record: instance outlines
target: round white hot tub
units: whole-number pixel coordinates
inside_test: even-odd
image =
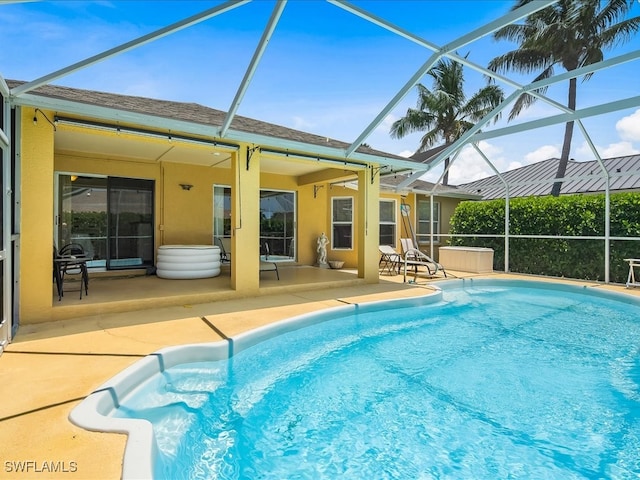
[[[216,246],[204,245],[164,245],[159,247],[157,258],[156,273],[158,277],[168,279],[193,279],[214,277],[220,275],[220,248]]]

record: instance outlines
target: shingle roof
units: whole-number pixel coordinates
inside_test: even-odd
[[[509,171],[501,174],[510,186],[509,193],[511,197],[543,196],[550,194],[560,159],[552,158],[547,160]],[[565,178],[574,178],[574,180],[566,180],[562,183],[561,194],[591,193],[604,192],[606,184],[599,163],[595,161],[579,162],[571,159],[568,163]],[[627,191],[640,189],[640,154],[621,157],[603,159],[603,163],[610,177],[610,191]],[[505,192],[503,184],[498,176],[494,175],[480,180],[459,185],[463,189],[480,194],[484,200],[499,198],[504,198]]]
[[[434,184],[434,183],[421,180],[415,180],[405,188],[416,193],[430,194],[432,191],[435,196],[449,197],[454,198],[476,199],[480,199],[479,195],[470,191],[451,185]],[[406,175],[394,175],[394,176],[381,177],[380,184],[382,189],[394,190],[401,182],[407,178]]]
[[[195,103],[180,102],[117,94],[52,85],[45,85],[28,92],[34,95],[92,105],[164,118],[189,122],[216,127],[221,127],[226,117],[226,112],[208,107]],[[236,115],[233,119],[230,128],[238,131],[257,134],[314,145],[343,149],[349,148],[350,144],[345,142],[257,120],[247,117]],[[404,157],[373,149],[366,146],[359,146],[357,152],[408,161],[412,161]],[[26,82],[14,80],[7,80],[8,87],[13,88]]]

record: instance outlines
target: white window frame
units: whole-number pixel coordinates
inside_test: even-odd
[[[392,221],[386,221],[381,218],[380,219],[380,215],[383,209],[379,208],[379,222],[380,226],[385,225],[393,225],[393,241],[390,245],[395,248],[397,240],[397,201],[394,199],[381,199],[379,200],[380,208],[382,203],[391,203],[393,206],[392,210],[393,214],[393,218]],[[383,244],[381,240],[381,234],[379,231],[379,244]]]
[[[354,246],[353,236],[354,228],[354,197],[350,196],[338,196],[332,197],[331,204],[331,250],[353,250]],[[339,247],[335,246],[334,225],[350,225],[350,233],[351,245],[348,247]],[[334,221],[334,212],[335,204],[336,200],[349,200],[351,204],[351,217],[350,221]]]
[[[416,235],[419,243],[430,243],[431,237],[431,230],[430,232],[431,222],[430,218],[425,219],[420,219],[420,203],[425,202],[429,205],[428,209],[429,217],[431,217],[431,198],[417,200],[416,217],[417,229]],[[433,220],[433,244],[440,244],[440,226],[441,206],[440,202],[434,200],[433,205],[436,214]],[[428,229],[430,233],[418,233],[420,230],[419,225],[426,222],[429,225]]]

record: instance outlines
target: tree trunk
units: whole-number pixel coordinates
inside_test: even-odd
[[[445,171],[442,181],[442,185],[448,185],[448,179],[449,175],[448,171],[450,160],[450,159],[451,158],[447,157],[444,162],[444,173]]]
[[[560,161],[558,167],[555,178],[557,179],[565,177],[571,147],[572,137],[574,125],[574,121],[566,122],[564,138]],[[577,82],[576,78],[571,78],[569,84],[568,108],[575,112],[576,104],[576,98]],[[560,194],[562,183],[561,181],[556,181],[553,185],[551,191],[551,195],[557,198]]]

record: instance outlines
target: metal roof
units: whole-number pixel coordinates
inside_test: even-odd
[[[499,198],[504,198],[506,193],[503,181],[509,184],[509,198],[549,195],[558,169],[559,159],[552,158],[547,160],[512,170],[501,174],[502,179],[497,175],[460,185],[459,188],[481,195],[483,200]],[[561,190],[562,195],[586,193],[597,193],[604,192],[606,188],[606,177],[599,162],[594,161],[579,162],[571,159],[568,164]],[[618,192],[640,190],[640,155],[603,159],[602,163],[610,179],[610,192]]]

